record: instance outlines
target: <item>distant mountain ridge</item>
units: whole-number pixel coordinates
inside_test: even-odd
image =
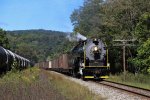
[[[51,30],[39,29],[30,29],[28,30],[19,30],[7,31],[9,33],[18,33],[16,34],[25,33],[33,32],[44,33],[53,33],[51,34],[56,33],[62,33],[67,34],[71,32],[64,32]]]
[[[9,40],[11,50],[19,54],[32,60],[36,62],[47,60],[48,57],[58,52],[62,49],[64,44],[67,40],[66,35],[67,37],[67,33],[63,32],[49,30],[37,29],[39,30],[33,29],[31,30],[23,30],[7,31],[7,35]]]

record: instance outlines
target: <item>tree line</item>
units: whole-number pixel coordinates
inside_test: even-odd
[[[2,47],[9,49],[18,54],[26,58],[27,58],[36,63],[37,62],[49,60],[51,60],[55,57],[59,56],[61,53],[65,53],[67,49],[68,48],[64,48],[65,45],[69,43],[68,40],[67,38],[66,40],[67,33],[57,31],[45,30],[40,30],[42,29],[36,30],[27,30],[9,31],[5,31],[1,29],[0,32],[0,46],[4,46]]]

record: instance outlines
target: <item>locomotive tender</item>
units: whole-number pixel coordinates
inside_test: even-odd
[[[16,64],[17,68],[20,70],[25,68],[31,65],[31,62],[27,59],[16,54],[11,51],[4,48],[0,46],[0,73],[7,72],[5,71],[10,71],[12,68],[13,64]]]
[[[90,78],[95,79],[99,79],[108,78],[110,67],[109,63],[108,62],[108,50],[106,46],[100,39],[95,38],[93,39],[88,39],[80,41],[79,42],[69,53],[65,54],[62,55],[55,59],[54,59],[51,61],[37,63],[36,66],[42,67],[42,68],[54,70],[59,72],[68,73],[69,73],[75,77],[80,77],[84,79]]]

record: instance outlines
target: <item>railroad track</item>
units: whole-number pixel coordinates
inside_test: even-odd
[[[145,97],[150,99],[150,90],[136,87],[123,84],[109,81],[103,80],[105,81],[98,82],[96,83],[100,84],[115,88],[125,91],[138,95]]]

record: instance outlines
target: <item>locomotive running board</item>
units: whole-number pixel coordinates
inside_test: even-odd
[[[94,78],[94,76],[84,76],[84,78]]]
[[[109,76],[102,76],[99,78],[109,78]]]
[[[84,68],[88,67],[86,68],[92,67],[99,68],[103,67],[106,68],[110,68],[110,66],[84,66]]]
[[[84,76],[84,78],[96,78],[93,76]],[[101,76],[98,78],[109,78],[109,76]]]

